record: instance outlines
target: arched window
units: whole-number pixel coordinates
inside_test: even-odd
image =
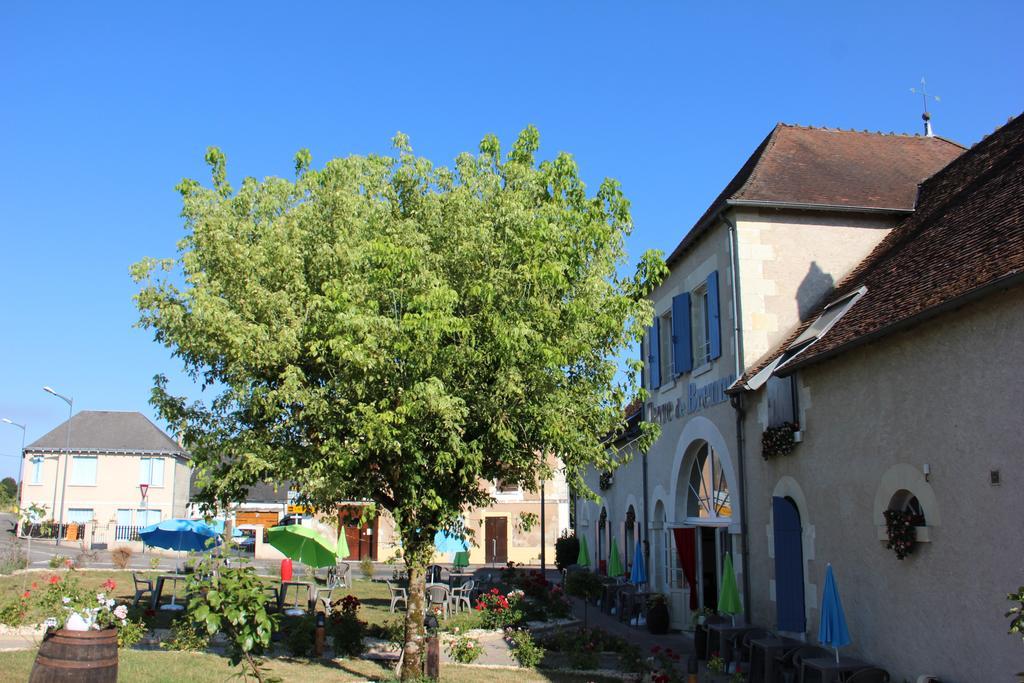
[[[902,489],[893,494],[887,509],[911,514],[911,522],[913,526],[922,527],[927,526],[925,516],[925,512],[918,499],[910,490]]]
[[[598,547],[597,550],[597,559],[599,567],[606,560],[608,543],[607,536],[608,517],[606,508],[602,508],[599,516],[597,534]]]
[[[635,552],[636,536],[636,516],[634,508],[631,504],[626,513],[624,533],[624,545],[622,551],[627,571],[631,568]]]
[[[714,519],[731,517],[731,504],[730,493],[725,474],[718,456],[708,444],[704,443],[697,452],[692,465],[689,480],[689,493],[687,501],[687,516],[691,518]]]

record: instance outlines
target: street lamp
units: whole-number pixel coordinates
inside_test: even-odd
[[[26,433],[27,425],[15,422],[8,418],[1,418],[0,422],[14,426],[22,430],[22,435],[21,456],[23,461],[19,471],[18,481],[21,483],[24,471],[24,457]],[[18,501],[19,507],[20,505],[20,501]]]
[[[61,487],[60,511],[59,515],[56,545],[60,547],[64,521],[64,511],[68,462],[70,455],[70,447],[71,421],[73,409],[73,398],[61,394],[57,392],[49,386],[44,386],[42,390],[65,401],[69,407],[69,417],[67,422],[66,437],[66,445],[65,464]],[[56,481],[55,479],[54,505],[56,508]],[[57,466],[58,464],[58,472],[60,468],[60,458],[58,454]]]

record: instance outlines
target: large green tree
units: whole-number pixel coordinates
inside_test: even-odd
[[[626,263],[624,237],[632,230],[628,203],[616,182],[608,179],[589,197],[570,154],[537,163],[538,132],[529,126],[504,157],[494,136],[484,138],[476,155],[463,153],[449,169],[413,155],[406,136],[395,136],[395,156],[350,156],[313,171],[307,150],[296,155],[296,180],[246,178],[236,193],[227,182],[224,154],[211,147],[212,189],[190,179],[180,183],[185,231],[176,259],[144,259],[133,267],[141,326],[151,329],[213,398],[191,403],[169,392],[166,378],[157,376],[152,398],[163,419],[183,429],[210,504],[237,500],[253,482],[293,480],[309,504],[328,512],[341,500],[366,497],[392,513],[398,525],[410,582],[405,651],[406,673],[419,676],[423,641],[423,583],[436,529],[454,529],[464,511],[490,502],[486,480],[501,480],[531,489],[551,473],[546,454],[557,454],[571,485],[581,488],[586,466],[609,467],[616,456],[602,442],[623,427],[621,407],[634,394],[637,363],[621,374],[618,360],[652,318],[647,296],[666,271],[658,253],[644,254],[634,274],[620,275]]]

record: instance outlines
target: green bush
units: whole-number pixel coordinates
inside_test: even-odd
[[[310,615],[290,619],[283,625],[286,635],[284,639],[285,647],[293,657],[307,657],[313,652],[316,627],[315,618]]]
[[[351,595],[347,595],[343,598],[332,603],[330,616],[327,625],[336,656],[357,657],[365,651],[363,638],[366,633],[366,624],[358,619],[358,611],[361,605],[358,599]]]
[[[175,651],[204,651],[209,645],[209,636],[204,624],[197,623],[187,616],[180,616],[171,623],[171,638],[160,643],[160,648]]]
[[[56,569],[64,567],[66,563],[67,558],[60,554],[56,554],[51,556],[48,562],[48,566],[52,569]]]
[[[448,642],[447,651],[452,660],[461,664],[471,664],[477,660],[483,653],[483,647],[477,639],[472,638],[464,636],[457,636]]]
[[[506,639],[513,647],[508,656],[515,658],[521,667],[528,668],[535,668],[541,663],[545,653],[545,648],[536,642],[529,631],[525,629],[509,629],[506,633]]]
[[[129,619],[118,625],[118,648],[130,648],[142,640],[146,635],[148,628],[144,621],[140,619]]]
[[[28,566],[28,556],[16,545],[10,544],[5,546],[0,554],[0,574],[6,575],[25,568]]]
[[[559,570],[563,570],[568,566],[576,564],[579,554],[580,546],[579,541],[570,531],[566,530],[561,537],[556,540],[555,547],[555,564]]]
[[[579,571],[568,574],[565,581],[565,590],[567,594],[590,601],[599,598],[603,593],[604,585],[600,578],[594,573],[587,571]]]
[[[374,576],[374,564],[371,558],[367,557],[361,560],[359,564],[361,573],[364,579],[368,580],[372,580]]]

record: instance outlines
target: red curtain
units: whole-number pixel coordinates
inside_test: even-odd
[[[696,530],[692,528],[674,528],[673,530],[676,548],[684,575],[690,590],[690,610],[696,610],[698,606],[696,579]]]

